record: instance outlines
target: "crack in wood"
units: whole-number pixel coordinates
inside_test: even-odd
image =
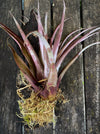
[[[82,63],[82,80],[84,84],[83,85],[83,103],[84,117],[84,134],[87,134],[87,126],[86,113],[86,97],[85,84],[86,86],[85,79],[85,55],[83,52],[83,56],[82,60],[83,58]],[[83,29],[83,6],[82,3],[83,5],[82,0],[80,0],[80,25]],[[80,43],[82,44],[82,48],[84,48],[84,42]]]
[[[56,121],[55,109],[53,109],[53,134],[55,134]]]
[[[99,82],[100,78],[100,67],[99,60],[100,62],[99,58],[100,59],[99,55],[100,55],[99,51],[100,53],[100,45],[98,45],[100,44],[96,45],[96,105],[97,103],[96,110],[96,117],[98,120],[99,116],[100,104],[99,105],[100,100],[99,96],[100,98],[100,90],[99,92],[100,88],[100,80]],[[99,37],[99,33],[97,33],[97,41],[99,41],[100,40]]]
[[[50,6],[51,10],[51,36],[53,32],[53,22],[54,24],[53,19],[53,7],[54,3],[53,5],[53,0],[50,0],[50,4],[51,8]]]
[[[24,125],[22,123],[22,134],[24,134]]]

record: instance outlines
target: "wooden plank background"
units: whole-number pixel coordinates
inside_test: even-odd
[[[16,115],[17,109],[18,109],[17,104],[16,87],[16,78],[17,68],[15,63],[12,57],[12,55],[7,45],[7,39],[8,37],[6,33],[1,29],[0,30],[0,134],[20,134],[21,132],[21,124]],[[13,30],[17,32],[17,30],[14,23],[12,18],[11,17],[9,13],[9,11],[12,11],[18,19],[21,19],[21,1],[13,0],[1,0],[0,3],[0,22],[5,24]],[[14,43],[13,41],[12,44]]]
[[[55,111],[56,116],[58,116],[57,121],[55,127],[53,123],[43,128],[42,127],[34,129],[35,130],[30,130],[24,126],[21,122],[21,120],[17,118],[16,113],[18,110],[16,90],[16,76],[18,68],[16,66],[9,49],[7,46],[7,39],[8,37],[6,33],[0,29],[0,134],[59,134],[100,134],[100,45],[91,48],[85,52],[83,56],[80,57],[68,71],[64,77],[60,86],[69,102],[65,104],[58,106]],[[71,1],[69,0],[65,0],[66,6],[66,17],[71,19],[65,23],[63,38],[71,32],[76,29],[80,27],[85,27],[87,28],[93,26],[100,26],[100,0],[86,0],[82,1],[78,0]],[[9,14],[10,9],[14,15],[18,19],[23,19],[22,15],[29,17],[31,9],[37,8],[37,0],[24,0],[24,9],[22,9],[22,1],[12,0],[0,0],[0,22],[5,24],[17,33],[18,32],[16,28],[12,19]],[[60,22],[62,13],[63,5],[62,0],[40,0],[40,12],[42,17],[42,21],[44,21],[45,12],[48,12],[48,24],[49,36],[51,28],[55,29],[55,28]],[[94,38],[90,38],[90,40],[85,41],[84,44],[79,44],[65,60],[63,66],[74,56],[73,54],[80,50],[84,46],[94,41],[100,41],[99,34],[98,32]],[[15,42],[9,41],[13,44]],[[24,12],[21,11],[24,10]]]
[[[87,129],[87,133],[90,134],[99,134],[100,132],[100,45],[95,46],[97,47],[92,47],[86,51],[86,53],[84,55],[84,67],[85,79],[86,103],[86,109]],[[98,0],[92,0],[90,1],[84,0],[83,4],[82,2],[83,12],[83,26],[85,27],[96,26],[100,25],[100,13],[99,15],[100,9],[100,1]],[[94,41],[100,41],[100,34],[98,34],[93,38],[91,38],[87,41],[86,41],[84,45],[86,46],[88,44],[93,42]]]

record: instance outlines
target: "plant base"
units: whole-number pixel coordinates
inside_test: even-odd
[[[34,125],[35,127],[38,123],[40,127],[41,126],[44,126],[45,124],[52,123],[53,121],[53,115],[55,106],[57,102],[58,99],[60,102],[63,97],[64,96],[60,94],[60,90],[59,93],[53,101],[47,100],[49,99],[44,100],[36,95],[33,90],[32,92],[31,90],[31,94],[29,98],[24,98],[24,96],[21,92],[19,88],[17,91],[18,96],[22,99],[18,100],[18,102],[20,111],[20,115],[18,115],[19,117],[24,119],[24,123],[30,127],[31,129]]]
[[[39,126],[43,126],[49,124],[47,123],[52,123],[53,121],[54,108],[55,108],[57,101],[59,101],[59,102],[63,100],[64,100],[64,98],[62,94],[60,89],[59,89],[57,94],[55,98],[55,99],[52,100],[52,101],[48,99],[45,100],[39,97],[38,94],[34,93],[33,88],[32,90],[31,86],[26,83],[26,85],[23,85],[25,86],[17,90],[17,93],[20,98],[18,101],[20,111],[20,115],[19,113],[18,117],[23,118],[24,122],[24,124],[28,125],[31,128],[35,127],[38,123]],[[22,83],[21,80],[20,83]],[[19,78],[21,77],[20,75]],[[22,78],[21,79],[22,81]],[[24,81],[25,83],[25,80]]]

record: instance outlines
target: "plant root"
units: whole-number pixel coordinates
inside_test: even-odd
[[[53,100],[48,99],[44,99],[38,96],[38,93],[35,93],[31,86],[26,80],[21,72],[19,72],[17,78],[17,95],[18,95],[20,99],[18,101],[19,106],[20,114],[17,114],[18,117],[23,119],[24,124],[27,125],[28,125],[28,127],[32,129],[34,127],[37,125],[42,126],[48,125],[49,123],[53,123],[54,121],[53,117],[54,111],[57,101],[61,102],[63,101],[64,103],[64,97],[60,89],[59,88],[56,96]]]
[[[17,115],[21,118],[23,118],[25,124],[29,126],[29,128],[33,128],[32,127],[37,125],[38,124],[40,126],[44,126],[45,124],[47,125],[48,123],[52,123],[53,121],[53,111],[57,102],[57,100],[59,101],[63,99],[64,98],[62,94],[61,95],[61,90],[59,90],[58,94],[54,100],[52,101],[48,99],[45,100],[39,97],[39,95],[38,97],[36,93],[33,92],[35,91],[32,91],[30,97],[25,99],[23,94],[21,93],[22,89],[21,90],[19,89],[18,88],[17,93],[20,98],[20,100],[18,100],[19,107],[20,111],[20,115]],[[25,89],[24,87],[23,90]]]

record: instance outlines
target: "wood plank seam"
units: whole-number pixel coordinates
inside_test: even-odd
[[[84,110],[84,133],[87,134],[87,119],[86,115],[87,117],[86,110],[86,93],[85,88],[86,90],[85,85],[86,85],[85,80],[85,55],[83,52],[82,59],[83,57],[82,63],[83,61],[82,66],[82,72],[83,84],[84,82],[83,87],[83,96]],[[80,0],[80,25],[83,29],[83,5],[82,0]],[[82,48],[84,48],[84,42],[80,43],[82,44]]]

